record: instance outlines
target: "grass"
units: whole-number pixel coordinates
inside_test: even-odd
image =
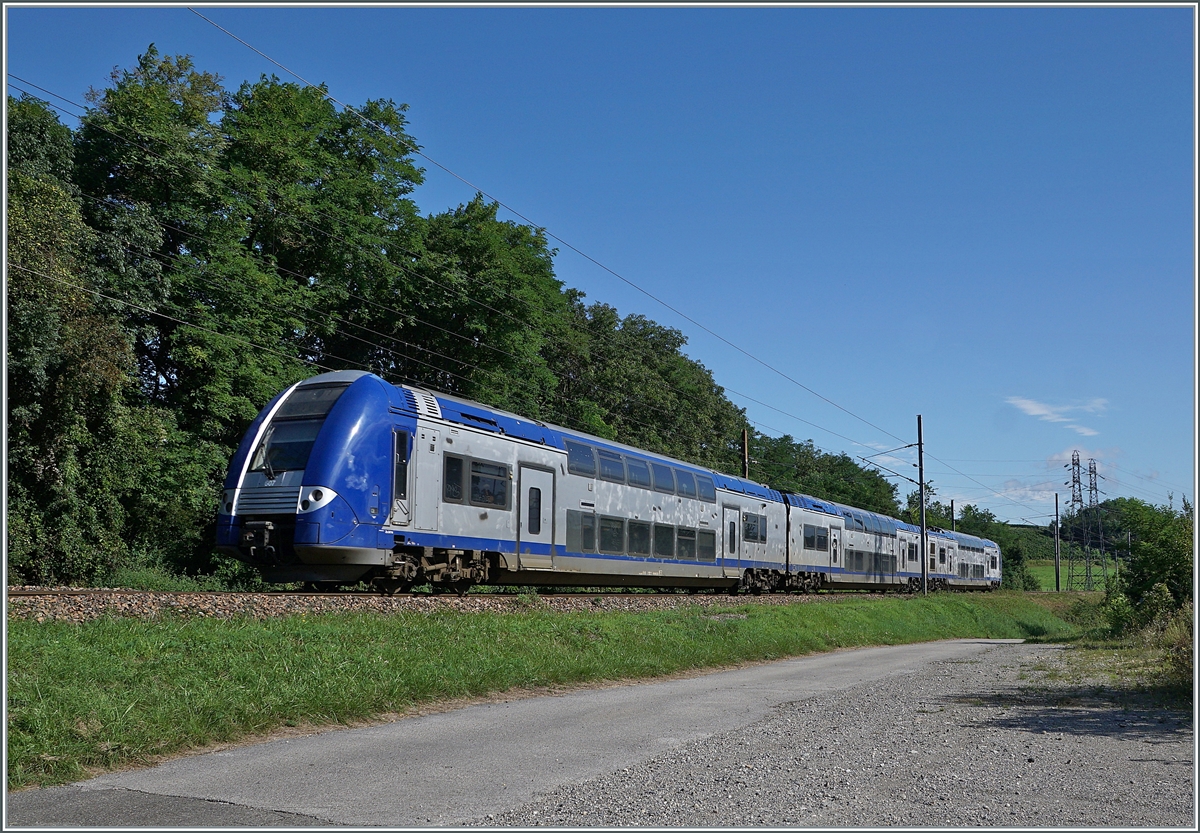
[[[338,614],[253,620],[107,618],[84,623],[8,621],[8,788],[67,783],[99,770],[140,763],[191,748],[268,734],[285,726],[349,724],[451,698],[478,696],[515,688],[574,685],[595,681],[643,678],[855,646],[905,643],[955,637],[1071,638],[1079,628],[1025,595],[1003,592],[985,597],[950,595],[886,599],[825,597],[809,603],[785,606],[730,602],[729,607],[689,608],[638,614],[603,612],[553,613],[535,605],[520,613]]]

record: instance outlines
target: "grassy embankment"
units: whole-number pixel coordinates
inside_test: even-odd
[[[105,619],[79,624],[10,620],[8,637],[8,787],[64,783],[104,768],[141,763],[185,749],[269,733],[282,727],[352,723],[450,698],[478,696],[523,687],[567,686],[603,680],[636,679],[863,645],[905,643],[952,637],[1072,637],[1077,628],[1023,595],[1003,593],[987,597],[940,596],[886,599],[829,597],[789,606],[731,602],[725,608],[690,608],[650,613],[554,613],[541,608],[535,595],[522,613],[352,614],[228,620],[166,618],[161,620]]]

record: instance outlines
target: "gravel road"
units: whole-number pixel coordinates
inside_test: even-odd
[[[618,772],[559,789],[520,809],[479,818],[469,826],[504,827],[656,826],[669,827],[846,826],[1195,827],[1195,748],[1191,713],[1161,709],[1135,695],[1121,695],[1096,680],[1069,682],[1049,674],[1067,663],[1063,645],[1000,645],[973,661],[935,664],[906,675],[786,705],[758,723],[691,743]]]

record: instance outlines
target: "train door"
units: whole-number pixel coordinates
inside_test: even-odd
[[[839,550],[840,534],[841,528],[836,526],[831,525],[829,529],[830,565],[831,571],[843,565],[841,564],[839,556]]]
[[[416,433],[417,439],[414,445],[413,453],[417,467],[416,483],[420,484],[421,494],[416,497],[414,509],[414,524],[417,530],[437,531],[442,492],[442,457],[439,446],[440,430],[418,425]]]
[[[723,563],[723,575],[727,577],[739,576],[741,543],[739,533],[740,509],[736,507],[724,506],[723,511],[723,533],[724,543],[722,565]]]
[[[553,569],[553,543],[554,495],[555,475],[553,471],[521,465],[519,469],[518,504],[518,536],[517,545],[519,565],[521,569]]]
[[[411,432],[405,428],[396,428],[394,432],[393,482],[391,508],[388,523],[406,527],[411,521],[409,490],[409,462],[411,451]]]

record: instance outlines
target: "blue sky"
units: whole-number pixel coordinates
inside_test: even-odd
[[[1068,463],[1074,449],[1097,461],[1103,493],[1161,502],[1195,494],[1194,22],[1191,8],[356,8],[204,6],[202,13],[348,105],[379,97],[410,104],[411,131],[426,154],[577,249],[749,353],[748,357],[558,243],[558,278],[625,313],[641,313],[687,334],[689,355],[706,365],[763,432],[810,439],[825,450],[865,456],[916,441],[916,414],[923,414],[927,474],[942,500],[991,508],[1001,519],[1042,523],[1070,499]],[[7,72],[76,101],[154,43],[163,54],[186,54],[234,88],[265,73],[293,78],[185,8],[23,8],[9,5],[5,27]],[[427,181],[414,195],[423,212],[435,213],[471,199],[472,188],[427,163]],[[914,453],[905,451],[873,459],[915,478]]]

